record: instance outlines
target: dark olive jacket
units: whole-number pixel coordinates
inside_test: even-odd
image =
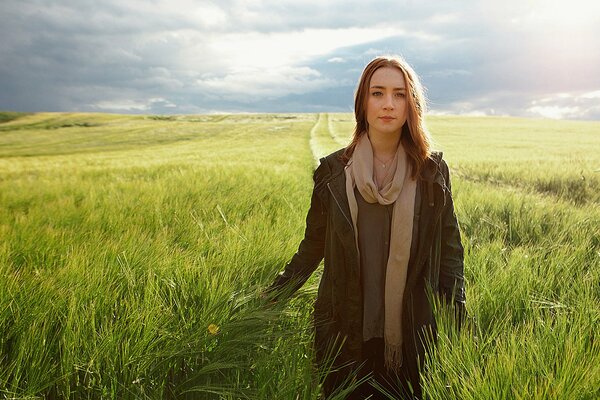
[[[297,252],[269,289],[278,293],[282,290],[292,293],[302,286],[324,258],[324,268],[314,309],[316,361],[322,364],[335,338],[342,339],[343,344],[333,366],[339,367],[351,362],[355,364],[328,375],[324,387],[327,395],[361,360],[362,354],[363,295],[361,285],[359,259],[345,186],[344,163],[339,159],[343,149],[321,159],[320,164],[314,173],[314,188],[307,217],[305,234]],[[425,347],[423,341],[425,332],[431,332],[435,338],[435,322],[428,292],[436,294],[447,303],[454,302],[461,315],[464,311],[465,297],[463,273],[463,252],[457,220],[454,211],[448,168],[440,153],[434,152],[426,162],[420,178],[421,201],[418,228],[417,250],[414,257],[410,259],[403,301],[403,337],[404,369],[413,386],[418,388],[418,369],[424,358]]]

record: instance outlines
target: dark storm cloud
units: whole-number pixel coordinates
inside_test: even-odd
[[[380,53],[399,53],[408,59],[423,78],[433,112],[525,115],[576,118],[598,118],[598,98],[593,94],[600,90],[600,55],[592,38],[600,36],[600,23],[584,14],[581,26],[556,10],[558,25],[541,1],[497,3],[491,2],[377,1],[305,1],[128,1],[8,1],[0,3],[0,109],[35,111],[105,111],[155,113],[233,112],[351,111],[354,86],[365,63]],[[574,0],[572,12],[582,12],[575,7],[584,0]]]

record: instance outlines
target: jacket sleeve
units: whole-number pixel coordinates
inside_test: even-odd
[[[461,240],[458,222],[455,214],[451,189],[451,185],[448,166],[442,159],[440,165],[448,190],[448,194],[441,218],[441,249],[440,270],[439,285],[440,291],[443,297],[449,303],[453,300],[456,308],[458,321],[460,326],[466,316],[466,311],[465,306],[466,300],[464,284],[464,252]]]
[[[294,293],[307,281],[310,276],[317,268],[324,257],[325,238],[327,217],[326,210],[318,194],[319,188],[323,185],[324,175],[327,175],[328,169],[326,161],[322,159],[320,164],[313,174],[314,186],[311,198],[311,204],[306,219],[305,233],[297,251],[290,261],[285,267],[284,271],[278,275],[273,283],[267,290],[277,298],[281,295],[290,296]]]

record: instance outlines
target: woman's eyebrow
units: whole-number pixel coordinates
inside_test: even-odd
[[[376,85],[369,87],[372,89],[386,89],[386,87],[384,86]],[[398,88],[393,88],[393,90],[406,90],[406,88],[404,87],[396,87]]]

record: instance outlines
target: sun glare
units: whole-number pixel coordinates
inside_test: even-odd
[[[546,25],[550,28],[557,29],[579,30],[593,26],[593,24],[600,23],[600,2],[596,0],[555,0],[551,1],[545,0],[538,0],[531,2],[530,14],[525,18],[527,22]]]

